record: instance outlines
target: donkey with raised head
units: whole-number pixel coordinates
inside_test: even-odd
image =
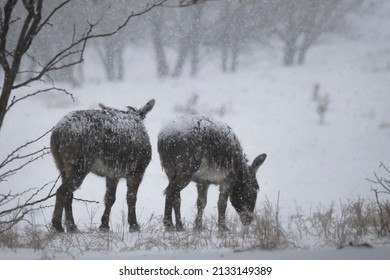
[[[81,185],[84,179],[90,172],[106,178],[105,209],[101,221],[100,230],[109,230],[109,218],[111,210],[116,198],[116,189],[120,178],[125,178],[127,182],[128,221],[130,231],[138,231],[139,227],[136,217],[136,208],[137,192],[145,171],[151,159],[151,147],[149,138],[144,125],[143,120],[152,109],[155,103],[154,99],[150,101],[140,109],[129,107],[127,111],[123,111],[107,107],[100,103],[101,110],[84,110],[71,112],[60,120],[54,128],[51,137],[51,149],[56,165],[60,172],[62,183],[56,193],[56,201],[52,221],[52,227],[59,232],[63,232],[62,221],[63,209],[65,209],[65,224],[68,232],[77,231],[72,212],[73,192]]]
[[[203,212],[207,202],[207,192],[210,184],[219,185],[220,189],[218,204],[218,227],[222,230],[227,230],[225,216],[228,197],[239,215],[241,222],[245,225],[249,224],[252,220],[259,187],[256,177],[256,172],[266,159],[266,154],[261,154],[249,165],[241,147],[240,142],[230,127],[224,123],[215,121],[206,117],[182,116],[173,120],[161,130],[158,136],[158,150],[162,166],[170,182],[165,190],[166,199],[164,217],[164,225],[168,231],[174,228],[172,220],[172,208],[175,212],[176,230],[183,230],[180,211],[181,202],[179,193],[192,181],[196,183],[198,192],[197,205],[197,215],[195,221],[195,228],[201,228]]]

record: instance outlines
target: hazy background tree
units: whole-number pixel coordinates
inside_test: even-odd
[[[221,68],[223,72],[229,71],[233,72],[237,70],[239,61],[239,55],[245,51],[248,52],[252,51],[251,45],[256,45],[258,41],[263,41],[265,27],[263,14],[264,7],[263,0],[253,1],[255,0],[243,0],[239,1],[233,0],[219,2],[220,9],[218,23],[220,27],[219,33],[215,35],[221,51]]]
[[[240,35],[244,31],[242,25],[240,21],[241,17],[241,13],[244,5],[235,1],[224,1],[223,6],[221,13],[222,28],[221,37],[221,67],[223,72],[230,71],[234,72],[237,66],[239,49]]]
[[[362,1],[358,0],[297,0],[293,1],[285,0],[271,0],[263,2],[259,5],[264,5],[264,9],[265,13],[263,14],[266,24],[278,37],[284,43],[284,50],[283,63],[287,66],[296,63],[303,65],[307,51],[324,33],[334,31],[342,26],[347,15],[352,11],[361,5]]]
[[[184,65],[187,59],[190,61],[190,72],[191,76],[197,76],[199,69],[199,62],[200,60],[199,55],[201,40],[202,17],[203,11],[203,5],[195,5],[181,10],[178,17],[177,30],[178,35],[177,42],[178,52],[176,62],[173,70],[172,77],[179,77],[182,73]]]
[[[237,71],[241,54],[255,53],[265,46],[274,46],[277,41],[283,42],[283,65],[301,64],[305,62],[307,51],[327,33],[336,31],[345,24],[347,17],[359,7],[363,0],[295,0],[238,0],[192,1],[166,0],[163,6],[142,17],[133,17],[131,25],[122,27],[113,36],[102,38],[98,35],[113,31],[132,10],[139,11],[145,6],[146,1],[136,0],[105,1],[101,0],[73,1],[70,6],[67,1],[54,0],[45,2],[44,6],[41,1],[5,1],[1,15],[2,29],[1,64],[4,71],[0,76],[6,77],[2,91],[9,94],[2,94],[0,101],[0,128],[10,95],[10,85],[16,80],[22,86],[29,82],[39,80],[62,81],[81,86],[84,79],[83,67],[84,51],[94,50],[98,55],[107,80],[123,80],[125,70],[131,70],[131,64],[125,65],[125,52],[133,51],[130,45],[136,43],[146,47],[151,46],[150,51],[154,51],[157,75],[180,77],[188,64],[190,76],[196,76],[201,69],[203,63],[219,63],[222,71]],[[18,45],[18,40],[27,34],[33,32],[32,41],[30,35],[24,38],[29,50],[22,54],[12,55]],[[86,46],[81,38],[92,35],[96,40]],[[13,58],[17,69],[13,68],[14,75],[2,74],[11,71],[10,65]],[[33,23],[34,19],[41,23],[35,33],[31,28],[37,28]],[[92,25],[93,34],[87,32]],[[21,33],[23,25],[27,29]],[[39,3],[42,7],[37,9]],[[11,17],[6,16],[11,12]],[[29,25],[25,20],[29,19]]]
[[[143,28],[138,24],[140,21],[147,22],[140,19],[132,19],[131,23],[120,30],[112,36],[98,39],[92,42],[94,48],[98,54],[103,66],[106,79],[110,81],[117,80],[122,80],[124,75],[124,53],[130,42],[137,40],[142,32],[135,32]],[[144,8],[145,1],[137,0],[130,0],[109,1],[99,0],[89,0],[87,9],[90,15],[96,20],[104,14],[98,29],[99,32],[106,32],[120,24],[122,19],[132,10],[136,11]]]
[[[89,1],[75,1],[70,5],[71,0],[61,1],[49,1],[44,4],[42,0],[28,0],[24,1],[8,0],[1,5],[0,14],[0,64],[2,68],[3,85],[1,89],[0,104],[0,130],[7,111],[15,102],[34,95],[33,93],[21,98],[16,97],[15,90],[43,79],[54,80],[50,75],[65,71],[83,62],[87,41],[111,36],[117,34],[124,29],[131,19],[146,13],[155,7],[164,4],[165,0],[155,0],[147,3],[143,2],[142,8],[133,11],[131,6],[122,7],[124,11],[119,18],[115,12],[115,21],[110,24],[104,25],[105,21],[110,22],[104,18],[111,10],[110,6],[105,10],[97,12],[91,8]],[[13,101],[9,103],[12,93],[14,93]]]
[[[307,51],[327,33],[340,31],[344,28],[348,16],[361,6],[362,0],[298,0],[294,1],[284,0],[230,0],[216,1],[196,1],[198,5],[190,5],[195,1],[182,1],[187,7],[170,6],[170,8],[162,8],[148,21],[152,31],[151,36],[156,58],[157,72],[159,76],[168,75],[169,69],[172,68],[172,76],[177,77],[181,75],[186,64],[190,65],[190,75],[195,76],[199,71],[203,60],[206,56],[208,61],[216,61],[215,57],[219,57],[222,72],[237,70],[240,54],[244,53],[253,53],[265,46],[275,46],[278,41],[283,44],[283,65],[301,64],[305,62]],[[176,54],[176,58],[174,64],[166,53],[167,49]]]
[[[169,75],[169,66],[166,54],[165,47],[167,43],[167,36],[164,36],[163,32],[166,27],[168,19],[167,12],[166,14],[166,9],[162,8],[157,8],[150,13],[149,17],[151,28],[153,47],[155,52],[155,56],[157,68],[157,73],[159,77],[164,77]]]

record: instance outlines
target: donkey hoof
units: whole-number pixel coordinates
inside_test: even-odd
[[[198,231],[202,231],[206,228],[204,227],[202,222],[198,220],[196,220],[194,224],[194,228],[193,228],[194,230],[200,232]]]
[[[65,232],[65,231],[61,224],[52,223],[50,229],[50,231],[58,233],[62,233]]]
[[[102,225],[99,227],[99,231],[102,232],[109,232],[110,228],[111,227]]]
[[[200,232],[205,230],[207,228],[202,225],[195,225],[193,229],[195,232]]]
[[[165,224],[165,231],[168,232],[174,232],[175,230],[175,228],[173,224]]]
[[[130,233],[135,232],[139,232],[140,231],[140,227],[137,223],[136,225],[130,225],[129,230],[129,232],[132,232]]]
[[[67,225],[67,232],[70,233],[74,233],[78,232],[77,226],[73,224],[74,225]]]
[[[230,229],[225,225],[218,225],[218,230],[221,232],[230,232]]]
[[[186,230],[184,228],[183,225],[176,225],[176,231],[178,232],[182,232]]]

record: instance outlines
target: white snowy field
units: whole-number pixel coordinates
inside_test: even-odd
[[[153,97],[157,103],[144,122],[153,147],[153,157],[138,192],[137,215],[141,228],[153,218],[162,222],[164,202],[163,191],[168,181],[161,168],[156,147],[157,133],[168,120],[184,111],[193,96],[198,95],[198,101],[189,105],[198,114],[207,115],[229,124],[240,140],[249,160],[261,153],[267,153],[268,157],[257,175],[260,186],[257,209],[268,199],[274,206],[278,201],[282,218],[299,209],[308,214],[322,206],[359,198],[373,198],[368,178],[374,179],[374,172],[381,173],[380,163],[390,166],[390,20],[381,20],[380,25],[372,21],[363,31],[370,35],[355,34],[350,39],[329,37],[310,50],[304,66],[282,67],[279,50],[252,49],[241,57],[238,73],[224,74],[219,71],[217,57],[204,62],[199,77],[191,77],[159,79],[155,77],[154,55],[147,49],[132,47],[126,53],[126,75],[124,81],[112,83],[106,82],[94,52],[89,52],[85,69],[86,82],[79,88],[58,84],[74,94],[75,102],[60,94],[44,94],[16,104],[7,115],[0,136],[0,159],[4,158],[10,151],[53,127],[61,117],[73,110],[98,108],[98,103],[121,109],[131,106],[140,107]],[[76,255],[77,259],[303,259],[390,259],[390,249],[387,245],[368,249],[348,248],[338,250],[331,248],[271,252],[255,250],[243,251],[206,249],[193,251],[159,250],[82,252]],[[101,202],[96,205],[74,201],[74,217],[80,231],[99,227],[105,189],[105,179],[90,174],[74,197]],[[58,173],[50,155],[22,170],[1,185],[1,193],[20,192],[26,189],[39,187],[55,179]],[[20,249],[11,250],[0,248],[0,259],[70,258],[75,255]],[[196,187],[191,183],[182,193],[182,216],[190,226],[196,212]],[[118,187],[117,198],[111,214],[111,229],[122,226],[123,211],[127,209],[125,198],[126,187],[123,179]],[[312,89],[317,83],[320,95],[329,94],[329,107],[325,113],[324,124],[320,124]],[[212,219],[217,213],[218,187],[210,187],[205,216]],[[34,214],[34,222],[43,227],[50,222],[52,208],[47,208]],[[229,204],[228,216],[238,215]],[[49,136],[39,143],[49,146]],[[26,94],[35,88],[24,88]],[[126,235],[133,239],[137,239],[136,235]],[[54,199],[47,203],[53,206]]]

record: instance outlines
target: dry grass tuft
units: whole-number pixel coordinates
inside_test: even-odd
[[[107,233],[100,232],[92,222],[85,226],[79,226],[80,232],[69,234],[61,234],[53,233],[45,226],[35,224],[33,214],[29,219],[0,235],[0,246],[15,250],[19,248],[31,248],[42,253],[43,258],[54,258],[62,256],[77,258],[88,252],[96,252],[103,255],[115,252],[164,251],[168,250],[185,251],[194,251],[228,249],[237,252],[252,250],[281,250],[295,248],[308,248],[326,246],[341,247],[347,244],[379,244],[390,243],[389,234],[385,235],[380,229],[383,212],[374,201],[359,198],[341,203],[338,208],[334,202],[327,206],[319,205],[315,211],[307,216],[297,205],[295,213],[283,219],[278,202],[274,204],[267,200],[255,213],[254,221],[251,225],[242,227],[237,215],[228,213],[227,225],[230,230],[225,232],[218,231],[216,217],[204,216],[204,230],[194,230],[192,223],[185,221],[185,232],[165,232],[161,216],[153,216],[142,225],[140,233],[129,233],[126,218],[120,225],[111,225],[112,231]],[[381,205],[388,207],[389,203]]]

